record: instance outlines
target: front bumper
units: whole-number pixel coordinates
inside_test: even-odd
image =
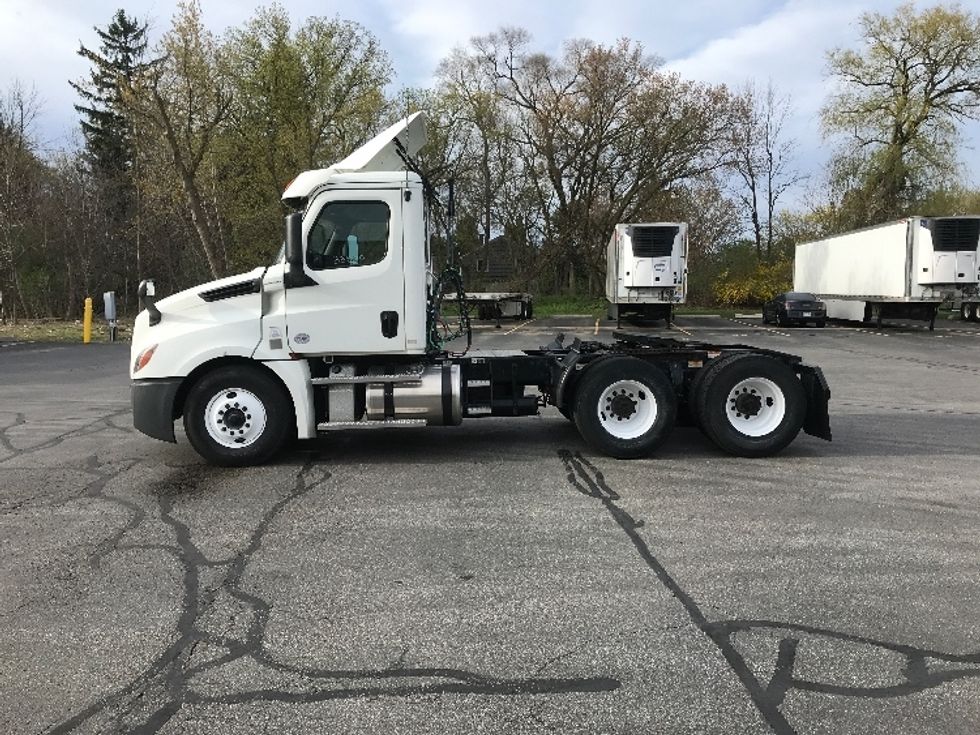
[[[823,309],[814,309],[812,310],[787,310],[786,315],[788,319],[812,321],[817,321],[826,319],[826,311]]]
[[[151,437],[170,442],[176,442],[174,430],[175,408],[175,400],[183,378],[164,378],[160,379],[133,380],[131,387],[131,398],[134,428]]]

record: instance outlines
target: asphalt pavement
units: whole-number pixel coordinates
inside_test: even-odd
[[[297,444],[261,468],[223,469],[205,466],[178,430],[178,445],[156,442],[131,429],[126,345],[0,345],[0,733],[94,733],[977,733],[980,726],[980,327],[959,322],[885,327],[770,328],[753,318],[680,317],[674,337],[793,351],[823,368],[831,386],[832,444],[803,435],[778,457],[753,460],[725,456],[696,430],[682,428],[649,460],[618,461],[593,453],[553,408],[532,419],[472,419],[460,427],[349,432]],[[476,345],[485,348],[539,347],[560,331],[586,339],[609,339],[610,323],[564,317],[477,326]]]

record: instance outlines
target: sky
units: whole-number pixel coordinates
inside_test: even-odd
[[[797,142],[796,166],[811,177],[807,186],[817,188],[830,146],[821,136],[819,110],[833,84],[826,76],[825,55],[830,48],[857,45],[860,14],[869,10],[889,14],[898,6],[897,0],[570,0],[282,0],[295,23],[313,14],[356,20],[376,35],[390,56],[397,76],[393,87],[429,85],[440,59],[473,36],[488,33],[506,25],[523,27],[532,34],[534,49],[557,55],[567,39],[584,38],[607,44],[625,37],[642,43],[646,52],[662,59],[665,67],[691,79],[740,87],[753,80],[760,88],[771,82],[780,94],[789,96],[793,111],[785,132]],[[35,89],[42,105],[35,131],[45,151],[52,152],[79,144],[78,119],[72,105],[78,100],[66,80],[84,78],[90,66],[76,53],[80,44],[98,48],[94,26],[105,27],[118,7],[150,24],[151,42],[168,28],[176,2],[164,0],[0,0],[0,93],[16,81]],[[244,22],[262,4],[232,0],[201,0],[205,22],[216,34]],[[980,185],[980,122],[964,131],[967,148],[961,155],[970,184]],[[961,7],[980,13],[980,0],[961,0]],[[799,200],[806,194],[798,189],[793,198]]]

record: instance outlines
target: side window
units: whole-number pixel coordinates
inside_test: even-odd
[[[327,204],[320,212],[309,234],[307,252],[307,264],[311,271],[364,266],[380,263],[387,256],[390,214],[389,208],[384,202],[368,201],[334,201]]]

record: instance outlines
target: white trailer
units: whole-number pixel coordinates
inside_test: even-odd
[[[980,280],[980,216],[946,217],[925,217],[916,216],[797,246],[794,268],[794,291],[813,293],[826,304],[828,318],[878,322],[879,327],[883,318],[927,319],[932,329],[939,305],[975,298]]]
[[[632,316],[649,319],[664,319],[669,327],[672,321],[674,305],[685,303],[687,287],[687,224],[679,222],[617,224],[607,247],[606,298],[609,303],[608,316],[619,324],[622,318]]]
[[[134,324],[131,373],[134,426],[145,435],[175,442],[174,420],[182,416],[187,439],[210,463],[243,466],[268,460],[291,435],[304,440],[334,431],[459,424],[466,420],[497,416],[530,416],[549,404],[574,421],[583,438],[600,451],[622,458],[646,456],[664,441],[675,422],[694,422],[723,450],[742,456],[767,456],[787,446],[801,431],[830,440],[829,389],[820,370],[791,355],[739,345],[716,345],[616,333],[614,344],[575,341],[566,346],[561,335],[545,348],[464,353],[447,351],[442,296],[446,283],[463,292],[455,269],[434,277],[430,257],[431,191],[411,162],[425,140],[424,117],[417,112],[330,168],[302,173],[287,187],[282,200],[296,211],[286,216],[284,249],[273,264],[186,290],[157,301],[147,281],[139,289],[144,308]]]

